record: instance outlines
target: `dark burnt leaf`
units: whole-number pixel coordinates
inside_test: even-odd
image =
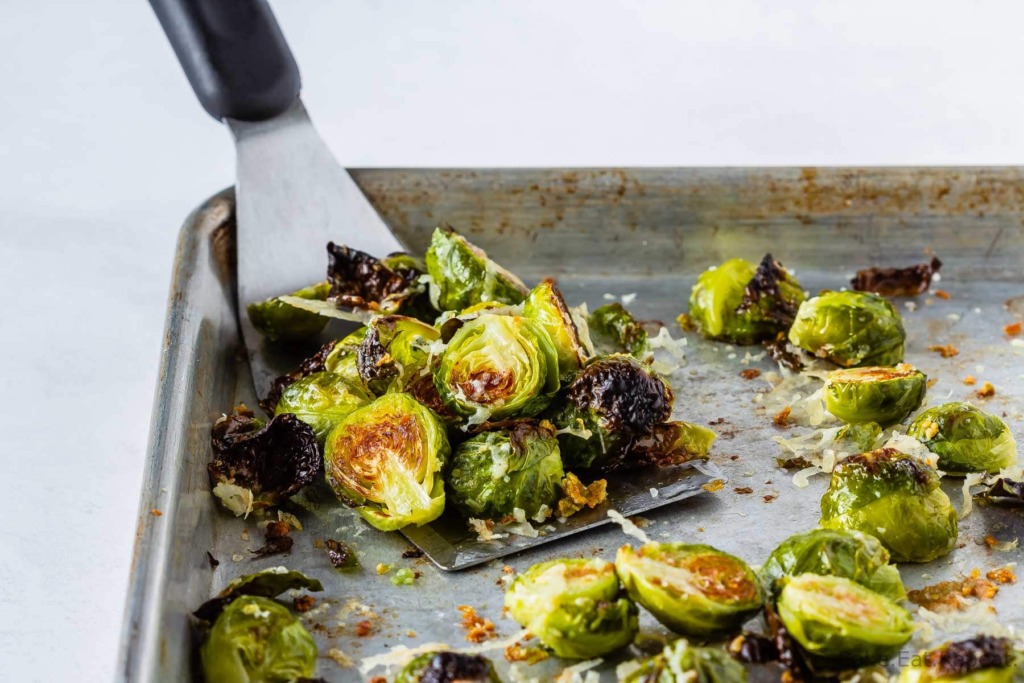
[[[238,577],[231,582],[214,598],[204,603],[192,614],[204,621],[213,622],[230,602],[242,595],[251,595],[272,599],[290,589],[303,589],[316,592],[322,591],[323,587],[320,581],[313,579],[298,571],[281,570],[276,568]]]
[[[330,298],[340,305],[365,310],[395,312],[405,300],[422,292],[416,281],[423,273],[413,266],[413,262],[400,259],[395,254],[388,258],[394,267],[390,267],[381,260],[364,252],[330,242],[327,247],[329,257],[328,278],[331,284]]]
[[[764,348],[768,352],[769,356],[783,367],[794,372],[801,372],[805,367],[798,351],[791,346],[788,340],[786,333],[784,332],[778,334],[775,339],[764,343]]]
[[[740,313],[757,308],[765,319],[789,328],[795,318],[799,302],[792,298],[784,296],[779,286],[780,281],[787,279],[788,273],[782,265],[769,254],[765,255],[759,264],[752,279],[747,283],[741,303],[735,312]]]
[[[806,661],[806,657],[799,643],[791,637],[774,608],[770,605],[766,605],[764,615],[771,637],[774,643],[778,661],[789,673],[794,680],[798,681],[811,680],[810,669]]]
[[[433,656],[429,663],[422,672],[419,679],[420,683],[491,683],[494,669],[488,660],[480,656],[450,652],[440,652]]]
[[[318,546],[326,550],[328,558],[333,566],[340,571],[355,569],[359,567],[359,562],[357,553],[347,543],[333,539],[324,539]]]
[[[993,483],[981,495],[996,502],[1024,505],[1024,480],[1018,481],[1006,478],[999,478]]]
[[[666,421],[672,411],[673,395],[667,383],[655,375],[647,368],[631,357],[619,354],[597,358],[586,366],[565,390],[565,398],[578,409],[592,411],[598,415],[603,426],[611,430],[639,434],[646,433],[656,424]]]
[[[206,555],[211,569],[214,570],[220,565],[220,562],[214,557],[210,551],[206,551]]]
[[[322,455],[313,429],[292,414],[278,415],[265,425],[260,421],[237,413],[222,418],[214,424],[212,439],[214,456],[207,468],[214,483],[231,483],[251,490],[255,508],[267,507],[281,502],[315,480],[322,470]]]
[[[1005,638],[982,635],[971,639],[952,643],[940,649],[927,653],[924,657],[924,663],[936,677],[947,678],[958,678],[965,677],[976,671],[991,668],[1001,668],[1012,664],[1013,650],[1011,641]]]
[[[937,257],[932,257],[930,262],[902,268],[871,268],[858,271],[851,281],[851,285],[854,290],[873,293],[888,297],[907,296],[913,296],[921,294],[928,290],[932,280],[932,276],[940,270],[942,263]]]
[[[775,640],[765,635],[750,633],[744,633],[732,640],[729,645],[728,650],[731,656],[738,661],[743,663],[762,664],[777,661],[779,657],[779,651]]]
[[[311,374],[324,371],[326,359],[338,342],[332,341],[325,344],[312,356],[304,360],[297,369],[276,378],[273,382],[267,396],[260,401],[260,407],[269,416],[273,415],[282,394],[290,385]]]
[[[410,547],[402,552],[402,559],[416,559],[420,558],[424,556],[424,551],[416,547]]]
[[[269,522],[265,532],[265,544],[257,550],[251,551],[257,558],[261,558],[278,554],[289,553],[293,546],[294,540],[290,535],[290,526],[286,521]]]
[[[710,443],[704,436],[693,434],[694,426],[678,422],[669,422],[656,425],[647,433],[633,439],[628,448],[628,458],[623,462],[630,465],[648,464],[660,467],[668,467],[707,457],[707,453]],[[711,433],[707,429],[696,427],[696,428]],[[714,437],[712,432],[711,441]]]
[[[399,375],[399,370],[394,361],[381,341],[379,327],[371,325],[357,351],[357,357],[356,366],[361,377],[365,384],[377,393],[382,393],[391,380]],[[378,392],[377,387],[383,387]]]
[[[405,388],[405,392],[409,394],[419,402],[430,409],[447,425],[453,425],[461,422],[462,418],[453,411],[441,398],[438,392],[431,373],[426,373],[413,379],[409,385]]]

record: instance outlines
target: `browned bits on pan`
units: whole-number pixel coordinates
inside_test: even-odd
[[[754,368],[750,368],[743,370],[739,373],[741,377],[747,380],[752,380],[758,378],[761,374],[761,370]]]
[[[410,547],[402,552],[402,559],[415,559],[423,557],[424,553],[421,549],[414,547]]]
[[[369,620],[364,620],[357,623],[355,627],[355,636],[362,638],[371,635],[373,631],[373,623]]]
[[[1008,324],[1003,328],[1004,334],[1011,337],[1020,335],[1024,329],[1024,323],[1020,321],[1010,324]]]
[[[720,479],[715,479],[702,485],[702,489],[708,492],[714,493],[720,491],[724,488],[724,480]]]
[[[461,627],[467,632],[466,636],[466,640],[470,642],[477,643],[496,637],[495,626],[491,620],[481,617],[472,606],[464,605],[459,605],[458,610],[462,613]]]
[[[1016,576],[1010,565],[994,569],[986,573],[986,578],[998,584],[1011,584],[1016,582]]]
[[[294,545],[294,539],[289,536],[290,526],[288,522],[284,521],[272,521],[267,526],[265,532],[265,544],[256,550],[251,551],[257,558],[270,556],[278,554],[288,553]]]
[[[207,551],[206,554],[211,570],[215,570],[219,566],[220,562],[213,556],[211,552]]]
[[[531,665],[541,662],[548,658],[549,654],[543,648],[535,646],[526,647],[519,643],[515,643],[505,648],[504,655],[507,662],[524,662]]]
[[[777,427],[784,428],[788,426],[792,410],[790,406],[786,406],[775,415],[772,419],[773,422]]]
[[[970,574],[953,581],[946,581],[908,592],[908,599],[915,604],[933,611],[949,611],[960,610],[967,606],[966,598],[978,598],[982,600],[990,600],[998,593],[999,589],[992,581],[982,578],[978,568],[972,570]]]
[[[959,349],[955,346],[951,344],[945,345],[934,345],[928,346],[928,350],[939,354],[943,358],[951,358],[957,356],[959,353]]]
[[[371,679],[370,679],[369,683],[388,683],[386,678],[382,676],[377,676]]]
[[[735,487],[734,489],[735,493],[743,495],[748,494],[752,494],[754,490],[750,487]]]
[[[565,496],[557,503],[557,516],[562,517],[568,517],[580,510],[585,506],[591,509],[605,501],[607,494],[607,483],[605,479],[597,480],[586,486],[575,474],[570,472],[566,474],[561,484]]]
[[[963,380],[963,384],[968,386],[972,386],[976,384],[976,378],[971,375],[967,375]]]
[[[161,510],[155,508],[150,510],[150,514],[153,516],[159,517],[163,514]]]
[[[939,289],[941,290],[934,290],[934,294],[937,298],[945,300],[950,300],[952,297],[947,291]]]
[[[921,294],[927,291],[931,283],[933,275],[938,272],[942,265],[938,258],[933,256],[930,262],[902,268],[871,268],[858,271],[851,281],[851,285],[854,290],[874,293],[884,296],[913,296]]]
[[[930,378],[926,383],[928,389],[930,389],[936,385],[939,381],[939,378]]]
[[[982,385],[976,392],[975,390],[975,396],[979,398],[988,398],[995,395],[996,391],[994,386],[989,382],[985,381]]]
[[[778,498],[778,494],[767,494],[763,496],[763,499],[765,503],[769,503]]]
[[[293,598],[293,605],[296,611],[302,613],[308,612],[312,608],[316,601],[314,596],[308,594],[304,594]]]

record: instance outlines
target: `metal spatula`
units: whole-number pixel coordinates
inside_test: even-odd
[[[331,240],[380,256],[403,248],[346,171],[342,168],[317,133],[299,97],[300,79],[297,65],[266,0],[150,0],[201,105],[216,119],[226,123],[234,137],[237,154],[237,271],[239,307],[290,292],[324,279],[327,259],[323,247]],[[240,321],[257,395],[264,396],[273,377],[282,372],[271,360],[275,350],[266,346],[243,312]]]

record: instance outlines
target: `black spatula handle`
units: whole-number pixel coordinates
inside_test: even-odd
[[[266,120],[280,114],[295,102],[300,90],[300,77],[297,65],[277,22],[266,0],[149,0],[198,98],[206,111],[219,120],[226,117],[248,121]]]

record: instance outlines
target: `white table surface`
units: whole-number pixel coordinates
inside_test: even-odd
[[[482,165],[1011,164],[1024,162],[1024,51],[1020,40],[1024,4],[868,1],[859,3],[518,1],[498,2],[277,1],[278,15],[303,70],[306,106],[343,163],[354,165]],[[0,3],[0,288],[0,605],[0,679],[14,681],[109,681],[114,673],[174,242],[181,220],[200,200],[232,182],[233,156],[227,133],[199,110],[146,2],[21,2]]]

